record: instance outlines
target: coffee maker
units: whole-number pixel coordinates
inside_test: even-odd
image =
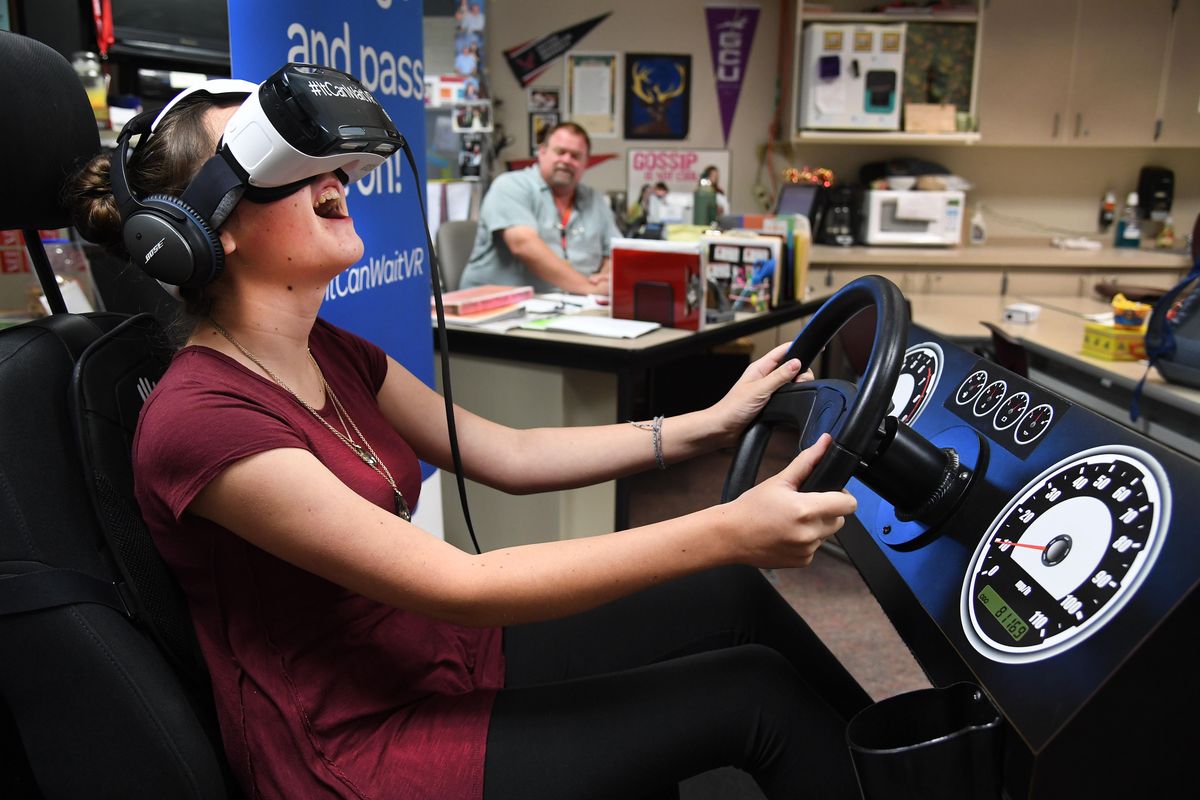
[[[850,246],[856,243],[859,226],[859,204],[857,200],[858,193],[852,186],[836,185],[826,190],[823,212],[816,236],[816,241],[822,244],[841,246]]]
[[[1173,200],[1174,176],[1173,171],[1167,168],[1152,166],[1144,166],[1140,171],[1137,191],[1140,215],[1144,219],[1163,223],[1169,216]]]

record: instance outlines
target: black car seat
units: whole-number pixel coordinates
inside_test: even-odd
[[[67,61],[49,46],[0,30],[0,100],[8,111],[0,133],[0,156],[9,188],[0,199],[0,230],[21,229],[53,314],[0,332],[0,798],[191,798],[213,800],[236,797],[219,744],[207,679],[178,587],[157,555],[133,500],[129,445],[140,406],[172,354],[158,323],[151,314],[67,313],[37,231],[70,225],[59,199],[67,176],[100,149],[96,125],[82,86]]]

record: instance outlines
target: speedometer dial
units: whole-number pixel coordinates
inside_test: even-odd
[[[1002,431],[1012,426],[1027,411],[1030,401],[1030,394],[1022,391],[1011,395],[996,412],[993,424],[996,430]]]
[[[942,369],[944,358],[940,346],[932,342],[926,342],[911,347],[906,351],[901,370],[892,397],[892,414],[907,425],[912,425],[925,407],[935,391]]]
[[[1027,445],[1039,438],[1049,426],[1054,416],[1054,409],[1050,404],[1043,403],[1034,407],[1020,420],[1014,433],[1014,438],[1018,444]]]
[[[1006,395],[1008,387],[1005,380],[995,380],[989,384],[979,395],[974,404],[973,411],[976,416],[983,417],[987,416],[996,410]]]
[[[983,370],[977,370],[964,380],[955,394],[955,401],[960,405],[966,405],[973,402],[988,381],[988,373]]]
[[[1163,468],[1145,452],[1121,445],[1080,452],[1052,466],[1018,492],[993,522],[977,548],[961,592],[961,613],[965,633],[977,651],[996,661],[1012,663],[1035,661],[1066,651],[1100,628],[1129,601],[1153,566],[1165,537],[1164,521],[1170,519],[1170,488]]]

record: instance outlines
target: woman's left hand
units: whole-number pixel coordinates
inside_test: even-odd
[[[718,435],[732,443],[763,408],[773,393],[788,382],[810,380],[814,377],[811,369],[801,372],[802,366],[797,358],[780,363],[790,347],[790,342],[778,346],[750,365],[726,395],[708,410],[715,416]]]

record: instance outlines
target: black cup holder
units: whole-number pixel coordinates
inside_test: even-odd
[[[945,687],[919,690],[888,698],[864,709],[850,720],[846,735],[864,800],[1001,800],[1003,731],[1002,717],[978,686],[964,682]]]

